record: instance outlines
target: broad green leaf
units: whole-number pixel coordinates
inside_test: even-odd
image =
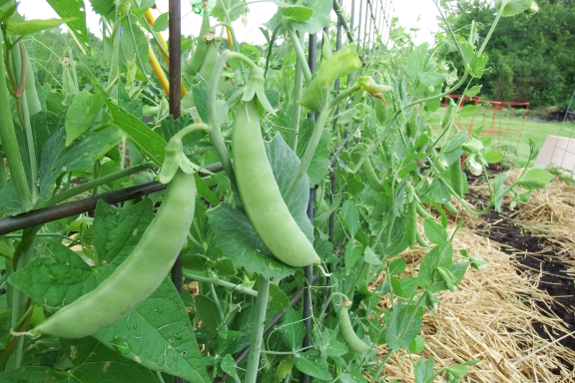
[[[313,11],[312,17],[303,22],[292,21],[290,24],[293,28],[303,33],[307,33],[311,34],[320,32],[324,28],[330,25],[330,16],[332,9],[332,3],[324,0],[307,0],[304,4],[305,6]]]
[[[394,294],[402,298],[408,299],[412,298],[415,294],[417,290],[418,283],[417,282],[417,278],[412,277],[398,278],[394,276],[391,279],[391,285],[393,289]]]
[[[389,265],[389,271],[390,275],[397,275],[401,274],[405,271],[406,267],[406,262],[405,258],[401,257],[402,258],[397,258],[391,261]]]
[[[85,90],[84,90],[75,96],[65,117],[66,137],[66,146],[68,147],[75,139],[79,137],[87,131],[95,120],[99,113],[104,103],[104,101],[99,94],[91,94]]]
[[[156,19],[154,24],[153,29],[156,32],[160,32],[165,30],[168,29],[169,25],[169,14],[168,12],[164,12]]]
[[[231,354],[226,354],[220,365],[223,371],[230,376],[239,380],[239,378],[237,372],[237,367],[234,359]]]
[[[47,0],[48,3],[59,16],[64,19],[76,19],[67,23],[70,29],[83,46],[90,52],[91,52],[88,36],[88,31],[86,25],[86,16],[84,8],[85,7],[84,2],[73,0]]]
[[[553,180],[554,176],[548,172],[541,169],[535,168],[530,170],[524,175],[519,179],[519,185],[523,188],[527,190],[531,190],[544,189],[551,180]]]
[[[344,261],[345,269],[347,272],[352,271],[354,267],[358,260],[360,260],[362,255],[364,251],[364,246],[356,240],[350,240],[347,244],[345,248],[344,255]]]
[[[93,10],[98,14],[102,16],[107,16],[116,9],[115,2],[108,0],[89,0]]]
[[[413,353],[418,353],[422,352],[425,346],[425,339],[419,335],[415,337],[415,338],[412,342],[409,347],[409,351]]]
[[[80,140],[65,148],[65,131],[62,129],[54,134],[46,143],[43,148],[39,169],[39,192],[37,204],[43,203],[51,197],[56,187],[56,182],[61,175],[67,172],[92,172],[95,160],[101,158],[114,147],[118,144],[119,138],[117,129],[113,128],[109,128],[102,131],[88,133]]]
[[[331,375],[329,371],[329,367],[326,361],[314,355],[312,351],[301,353],[296,354],[294,358],[294,362],[297,369],[301,372],[320,380],[329,381],[333,381],[333,377]]]
[[[436,223],[434,219],[430,218],[424,220],[424,228],[425,234],[428,240],[438,245],[445,242],[448,238],[448,234],[446,230],[440,225]]]
[[[28,366],[26,367],[0,373],[0,380],[3,382],[27,383],[46,382],[54,383],[63,382],[70,382],[67,375],[44,366]]]
[[[475,115],[480,107],[480,105],[474,106],[476,105],[467,105],[458,111],[458,115],[461,117],[471,117]]]
[[[288,307],[285,314],[283,318],[282,333],[283,338],[286,343],[291,350],[298,350],[301,346],[301,345],[306,333],[306,329],[304,324],[303,319],[299,314],[295,312],[293,308]]]
[[[408,305],[400,301],[395,305],[391,315],[391,319],[388,325],[385,341],[392,350],[407,349],[411,343],[420,332],[422,325],[423,310],[419,306],[412,304]]]
[[[57,115],[49,111],[40,111],[40,112],[31,117],[30,120],[34,137],[34,146],[37,154],[41,154],[44,146],[51,136],[63,126],[65,122],[64,118],[64,114]],[[41,156],[37,156],[38,164],[36,165],[40,166]]]
[[[446,371],[450,374],[456,379],[461,379],[467,375],[469,371],[469,369],[466,365],[462,364],[458,364],[460,365],[453,365],[446,368]]]
[[[22,37],[39,32],[45,30],[51,29],[64,23],[69,23],[78,19],[74,18],[66,18],[64,19],[33,20],[28,21],[14,22],[9,21],[7,24],[7,30],[9,34],[14,35],[18,35]]]
[[[323,109],[327,103],[329,94],[335,80],[352,73],[361,67],[361,62],[353,45],[347,45],[335,53],[329,58],[323,62],[320,68],[313,78],[309,86],[305,91],[302,96],[297,102],[311,112],[317,112]]]
[[[498,10],[501,8],[502,4],[507,3],[502,13],[502,17],[508,17],[516,15],[521,13],[530,8],[533,1],[531,0],[494,0],[494,7]]]
[[[371,248],[369,246],[365,248],[364,255],[364,261],[368,264],[378,266],[378,265],[382,265],[383,263]]]
[[[195,299],[197,312],[202,321],[202,327],[214,334],[217,334],[217,329],[220,324],[218,313],[217,305],[218,303],[214,301],[210,298],[206,296],[202,295],[195,296]]]
[[[464,262],[460,263],[454,264],[448,270],[442,267],[438,267],[433,277],[433,284],[429,286],[428,291],[432,293],[447,290],[454,291],[456,287],[462,280],[470,264],[469,262]]]
[[[480,93],[482,86],[473,86],[473,87],[469,89],[465,92],[465,96],[466,95],[470,97],[473,97]]]
[[[290,7],[286,7],[278,8],[281,14],[284,19],[293,21],[298,22],[305,22],[309,20],[313,16],[314,12],[312,9],[306,7],[300,6],[294,6]]]
[[[69,373],[76,379],[81,382],[91,382],[96,376],[111,382],[140,383],[156,383],[157,379],[154,373],[133,360],[129,360],[121,356],[118,352],[107,347],[92,337],[77,339],[61,339],[63,351],[70,359],[74,365],[74,369]]]
[[[292,370],[294,365],[294,361],[293,356],[288,356],[280,361],[276,368],[276,377],[282,381],[285,380],[285,379]]]
[[[341,222],[343,226],[347,229],[347,233],[349,236],[349,238],[354,238],[357,233],[359,229],[360,219],[360,215],[359,210],[354,202],[350,198],[343,203],[343,204],[338,215],[338,218]]]
[[[430,359],[426,361],[422,355],[418,362],[415,366],[414,373],[415,383],[432,383],[435,376],[433,368],[435,361],[434,359]]]
[[[324,129],[321,136],[318,146],[313,156],[307,172],[311,188],[324,180],[329,171],[330,160],[331,156],[331,151],[329,147],[330,139],[330,129]],[[307,119],[302,122],[300,129],[297,150],[298,157],[302,159],[306,147],[312,134],[315,123],[312,119]]]
[[[242,16],[246,11],[247,7],[245,4],[245,0],[216,0],[216,4],[212,11],[212,16],[216,18],[221,22],[231,22],[236,20]],[[234,10],[230,12],[231,8],[235,8]],[[229,20],[226,18],[229,17]]]
[[[205,80],[201,76],[197,76],[196,79],[195,84],[192,85],[191,89],[197,111],[201,119],[205,123],[209,123],[208,114],[208,107],[207,103],[208,97],[208,86]]]
[[[483,155],[484,158],[487,163],[491,163],[492,164],[497,163],[501,161],[503,157],[503,153],[496,151],[489,151]]]
[[[102,329],[93,335],[98,340],[113,349],[120,350],[124,357],[135,361],[148,368],[181,377],[191,382],[211,382],[206,370],[204,360],[195,337],[193,329],[188,316],[186,308],[170,278],[166,278],[156,291],[129,314],[111,325]]]
[[[270,283],[269,296],[269,301],[278,313],[283,313],[286,308],[289,307],[289,298],[284,291],[282,291],[275,283]]]
[[[135,59],[135,63],[143,73],[147,72],[148,65],[147,65],[149,53],[149,43],[144,33],[137,24],[137,17],[133,16],[122,18],[122,23],[123,31],[120,40],[120,57],[123,58],[123,63],[127,66],[129,66],[131,61]],[[139,54],[140,59],[136,58]],[[143,68],[140,64],[141,62],[144,67]],[[131,29],[129,23],[131,23]]]
[[[152,130],[139,119],[124,110],[113,103],[95,77],[88,70],[88,74],[93,84],[103,98],[105,103],[109,110],[114,120],[114,124],[120,128],[136,145],[144,155],[148,156],[152,160],[158,165],[162,165],[164,161],[164,152],[166,143],[159,134]]]
[[[284,264],[271,255],[259,238],[253,227],[245,214],[233,208],[229,205],[225,203],[221,203],[217,208],[210,210],[206,213],[210,226],[214,232],[217,247],[222,250],[223,254],[230,257],[237,268],[242,267],[249,273],[257,273],[268,278],[274,278],[281,279],[294,273],[296,269]]]
[[[451,243],[447,242],[439,245],[432,249],[425,257],[421,263],[417,278],[419,286],[426,290],[434,281],[434,274],[437,267],[443,267],[448,269],[451,267],[453,254]]]
[[[485,71],[485,67],[488,61],[488,55],[484,53],[481,55],[475,55],[471,61],[470,66],[470,74],[474,77],[480,79]]]

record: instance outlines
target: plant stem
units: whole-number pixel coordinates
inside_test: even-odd
[[[270,280],[260,275],[259,279],[258,294],[256,302],[254,319],[252,331],[252,336],[250,346],[250,352],[248,357],[246,374],[244,380],[245,383],[256,383],[257,379],[259,365],[263,339],[263,335],[269,290]]]
[[[95,188],[128,176],[141,171],[154,167],[155,163],[146,163],[126,169],[85,183],[73,188],[64,191],[51,197],[48,201],[40,206],[50,206],[55,205],[63,201],[82,193]]]
[[[189,272],[183,271],[183,276],[190,279],[195,280],[199,282],[203,282],[224,287],[229,289],[243,293],[250,296],[256,297],[258,296],[258,292],[252,289],[236,284],[218,279],[200,276]]]
[[[298,64],[295,69],[294,87],[293,89],[291,102],[292,106],[290,113],[291,114],[290,125],[290,136],[289,145],[295,152],[297,147],[299,130],[301,114],[301,106],[297,102],[300,98],[302,94],[303,80],[303,71]]]
[[[27,211],[32,205],[32,201],[27,179],[19,149],[19,147],[15,132],[11,114],[6,111],[10,111],[10,104],[6,79],[4,74],[6,69],[4,60],[0,59],[0,111],[0,137],[10,170],[11,178],[15,185],[22,207]],[[4,45],[2,42],[3,38],[0,36],[0,58],[4,58]]]
[[[382,360],[378,369],[375,375],[374,375],[376,380],[374,380],[374,383],[377,379],[377,376],[378,378],[381,374],[386,363],[391,355],[392,351],[390,348],[387,353],[383,360]],[[372,377],[373,379],[373,376]]]
[[[208,86],[208,122],[210,133],[210,138],[215,150],[219,157],[223,167],[231,182],[234,191],[236,187],[235,177],[228,150],[223,139],[221,132],[220,125],[218,121],[221,117],[218,115],[217,102],[217,90],[221,75],[228,60],[233,58],[241,60],[245,62],[253,68],[258,68],[257,65],[244,55],[239,53],[226,50],[221,54],[214,67]]]
[[[312,74],[306,59],[305,53],[303,48],[300,42],[298,35],[289,23],[290,22],[285,22],[285,25],[290,37],[290,40],[293,46],[295,52],[298,65],[303,72],[304,77],[307,84],[309,85],[312,79]]]
[[[326,106],[320,113],[317,120],[313,131],[295,176],[287,191],[285,200],[289,203],[294,196],[306,174],[322,135],[325,126],[330,114],[330,108]]]

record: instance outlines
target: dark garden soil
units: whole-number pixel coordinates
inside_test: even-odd
[[[529,271],[537,274],[541,273],[541,278],[538,288],[546,291],[554,298],[554,302],[549,307],[543,303],[537,303],[545,310],[551,310],[568,325],[570,331],[575,331],[575,290],[573,278],[569,277],[565,272],[568,267],[560,260],[565,257],[564,250],[560,247],[546,239],[545,234],[531,232],[526,229],[510,216],[512,212],[504,208],[502,213],[491,210],[482,217],[486,223],[478,226],[477,231],[483,235],[502,244],[501,250],[506,253],[515,257],[518,262],[516,265],[519,273]],[[567,336],[558,342],[575,351],[575,337]],[[543,325],[534,322],[535,329],[542,338],[550,339]],[[475,194],[484,205],[488,200],[486,196],[471,192],[471,195]],[[552,334],[557,339],[564,334]],[[575,257],[575,253],[569,256]]]

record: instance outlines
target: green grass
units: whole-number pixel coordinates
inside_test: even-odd
[[[493,109],[480,108],[474,118],[461,118],[456,121],[463,128],[468,131],[474,131],[483,126],[480,136],[489,135],[493,138],[493,150],[502,151],[505,155],[502,162],[510,164],[512,163],[514,167],[524,167],[527,163],[529,152],[528,138],[532,139],[541,147],[548,135],[559,135],[561,128],[561,122],[548,122],[532,119],[523,119],[524,110],[518,109],[514,111],[514,116],[510,118],[511,112],[508,110],[498,113],[493,122]],[[563,128],[562,136],[569,136],[575,127],[572,123],[567,122]],[[443,116],[445,107],[437,111]]]

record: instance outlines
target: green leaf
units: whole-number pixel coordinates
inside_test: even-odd
[[[467,375],[469,371],[469,369],[466,365],[462,364],[458,364],[460,365],[453,365],[446,368],[446,372],[450,373],[455,379],[461,379]]]
[[[327,104],[329,93],[335,80],[352,73],[361,67],[361,62],[353,45],[348,45],[335,53],[329,58],[323,62],[320,68],[313,78],[309,86],[305,91],[302,96],[297,102],[311,112],[317,112],[323,109]]]
[[[65,136],[66,132],[62,129],[54,134],[46,143],[43,148],[39,169],[39,192],[37,206],[50,198],[56,188],[56,182],[61,175],[67,172],[92,172],[95,160],[101,158],[108,152],[117,145],[119,138],[117,129],[113,128],[109,128],[102,131],[96,132],[89,132],[80,140],[73,143],[69,146],[65,148]]]
[[[288,307],[284,316],[283,321],[282,330],[282,335],[288,347],[292,350],[298,350],[301,346],[301,345],[306,333],[306,329],[304,324],[303,319],[292,307]]]
[[[7,30],[9,34],[14,35],[18,35],[22,37],[39,32],[45,30],[51,29],[55,27],[64,23],[69,23],[76,20],[76,18],[67,18],[63,19],[34,20],[18,22],[13,22],[9,21],[7,24]]]
[[[382,265],[383,263],[371,248],[369,246],[365,248],[364,255],[364,260],[367,264],[372,265],[379,266],[377,265]]]
[[[308,0],[304,3],[305,7],[309,8],[313,11],[313,15],[308,20],[301,22],[291,21],[290,24],[293,28],[303,33],[307,33],[312,34],[320,32],[324,28],[331,24],[330,16],[332,9],[332,3],[324,0]]]
[[[425,234],[428,240],[438,245],[446,242],[448,238],[448,234],[446,230],[440,225],[436,223],[434,219],[430,218],[424,220],[424,228]]]
[[[137,17],[132,15],[128,17],[124,17],[121,23],[123,30],[120,40],[120,56],[124,65],[129,66],[133,59],[143,73],[147,72],[146,62],[148,62],[149,48],[149,44],[145,34],[137,24]],[[140,61],[136,58],[139,55],[141,62],[145,67],[140,66]]]
[[[217,329],[220,325],[220,321],[218,313],[217,303],[210,298],[206,296],[202,295],[195,296],[195,300],[197,312],[202,321],[202,328],[206,329],[213,334],[217,334]]]
[[[166,143],[159,134],[152,130],[136,117],[130,114],[123,109],[114,104],[93,74],[87,71],[92,83],[103,98],[114,120],[114,124],[120,128],[137,146],[143,154],[147,156],[158,165],[162,165],[164,161],[164,152]]]
[[[414,373],[415,383],[432,383],[435,376],[434,373],[433,366],[436,360],[432,359],[425,361],[425,357],[421,356],[418,362],[415,366]]]
[[[483,155],[483,157],[486,162],[492,164],[497,163],[501,161],[503,157],[503,153],[496,151],[490,151]]]
[[[215,6],[212,10],[212,16],[216,18],[221,22],[233,22],[242,16],[246,12],[247,8],[245,4],[245,0],[217,0]],[[229,12],[232,8],[236,8],[233,11]],[[228,21],[227,17],[229,17],[229,21]]]
[[[519,185],[523,188],[527,190],[531,190],[544,189],[551,180],[553,180],[554,176],[548,172],[542,169],[535,168],[530,170],[524,175],[519,179]]]
[[[474,77],[480,79],[485,71],[485,67],[488,61],[488,55],[484,53],[481,55],[474,55],[471,61],[470,66],[470,74]]]
[[[471,117],[475,115],[480,107],[480,105],[475,106],[473,105],[467,105],[458,111],[458,115],[461,117]]]
[[[153,30],[156,32],[160,32],[165,30],[168,29],[169,25],[169,14],[168,12],[164,12],[156,19],[154,25]]]
[[[418,306],[413,304],[407,305],[400,301],[395,306],[391,314],[391,319],[388,325],[385,341],[392,350],[407,349],[411,343],[419,333],[421,331],[423,311]]]
[[[432,249],[425,257],[421,263],[417,278],[419,286],[424,289],[428,288],[434,281],[434,274],[438,266],[439,267],[450,268],[452,264],[453,250],[450,242],[446,242],[439,245]]]
[[[281,290],[276,284],[270,283],[269,296],[269,301],[278,313],[283,313],[285,308],[289,307],[289,298],[284,291]]]
[[[91,52],[90,43],[88,37],[88,31],[86,25],[86,16],[84,8],[84,3],[76,0],[47,0],[48,3],[59,16],[64,19],[69,19],[73,20],[66,23],[79,41],[86,48],[88,52]]]
[[[502,17],[508,17],[516,15],[521,13],[529,9],[533,1],[531,0],[494,0],[494,7],[498,10],[500,9],[504,1],[508,1],[502,13]]]
[[[482,86],[478,85],[480,86],[474,86],[466,91],[465,94],[466,95],[469,97],[473,97],[480,93]]]
[[[329,367],[326,361],[320,358],[318,358],[317,353],[314,357],[313,352],[309,351],[305,353],[299,353],[295,355],[294,360],[296,368],[303,373],[313,377],[320,380],[329,381],[333,381],[333,377],[331,375],[329,371]]]
[[[422,352],[425,346],[425,339],[419,335],[415,337],[415,338],[411,343],[409,347],[409,351],[413,353],[418,353]]]
[[[342,224],[347,230],[350,238],[354,238],[357,233],[359,229],[360,216],[359,210],[354,202],[350,198],[343,203],[337,218],[340,220]]]
[[[406,267],[406,262],[405,258],[400,257],[402,258],[397,258],[391,261],[389,265],[389,271],[390,275],[397,275],[401,274],[405,271]]]
[[[230,376],[239,379],[237,372],[237,367],[234,359],[231,354],[226,354],[226,355],[222,361],[221,364],[222,371],[223,371]]]
[[[276,377],[282,381],[286,378],[293,368],[294,364],[294,361],[293,356],[288,356],[280,361],[276,368]]]
[[[208,115],[209,117],[207,99],[208,101],[208,86],[205,80],[201,76],[197,76],[195,81],[191,88],[196,108],[201,120],[205,123],[209,123]]]
[[[0,380],[3,382],[27,383],[46,382],[54,383],[63,382],[69,382],[68,377],[48,367],[42,366],[30,366],[0,373]]]
[[[104,103],[104,101],[99,94],[91,94],[85,90],[76,95],[73,100],[65,117],[66,137],[66,146],[68,146],[77,138],[86,132],[90,127],[97,117]]]
[[[412,277],[398,278],[394,276],[391,279],[391,285],[395,294],[401,298],[409,299],[413,297],[417,290],[418,285],[417,278]]]
[[[157,383],[157,378],[153,372],[134,361],[122,357],[118,352],[107,347],[92,337],[77,339],[61,339],[63,352],[68,356],[74,365],[74,369],[69,373],[80,382],[92,381],[94,377],[98,376],[111,382],[115,381],[129,383]]]
[[[299,6],[294,6],[290,7],[285,7],[279,8],[280,13],[285,20],[289,20],[297,22],[305,22],[309,20],[313,16],[314,12],[313,10],[307,7]]]

